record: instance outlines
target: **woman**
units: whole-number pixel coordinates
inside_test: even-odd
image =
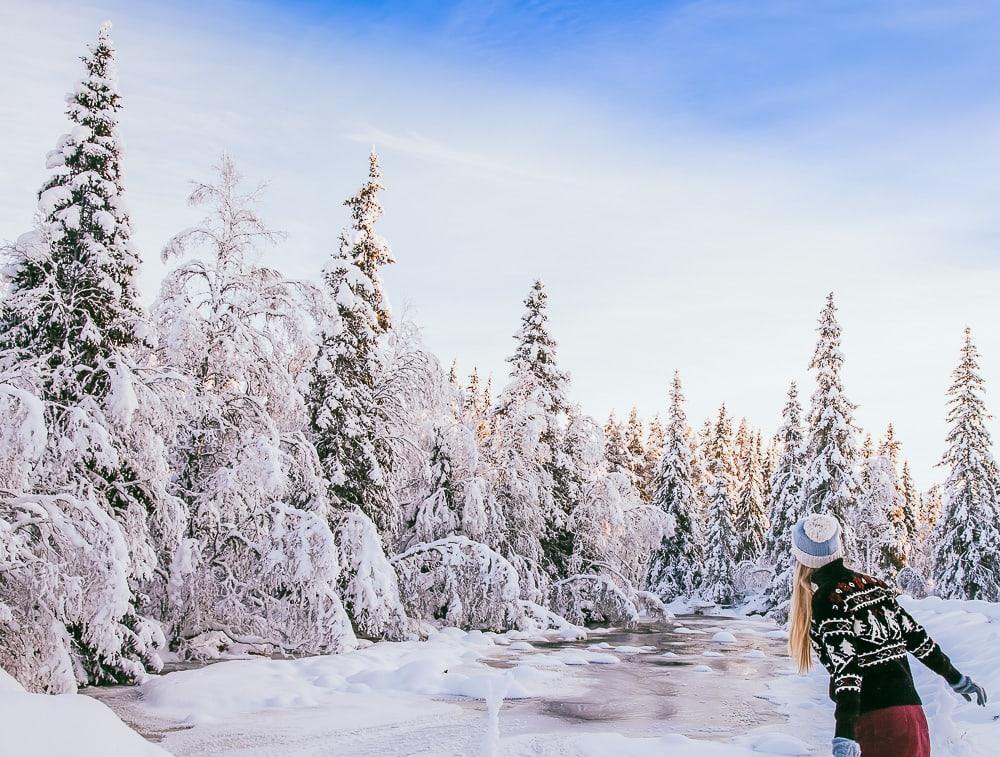
[[[987,699],[985,690],[954,668],[949,659],[923,629],[897,602],[895,592],[880,580],[854,572],[844,565],[839,523],[830,516],[814,514],[800,520],[792,530],[793,551],[797,564],[790,617],[789,649],[801,673],[811,669],[811,643],[830,675],[830,695],[836,705],[836,729],[831,753],[836,757],[930,757],[930,745],[927,724],[912,678],[907,657],[908,652],[945,679],[966,700],[985,706]]]

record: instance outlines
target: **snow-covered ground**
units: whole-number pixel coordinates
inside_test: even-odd
[[[239,659],[151,678],[141,686],[89,690],[87,696],[42,697],[24,694],[10,679],[0,679],[0,710],[8,722],[0,732],[0,755],[64,754],[70,742],[76,754],[159,754],[161,748],[176,755],[501,755],[508,757],[559,755],[695,755],[707,757],[764,754],[826,754],[833,725],[823,670],[804,677],[791,673],[781,630],[754,618],[688,617],[631,632],[601,629],[580,640],[547,635],[468,633],[448,628],[424,642],[381,643],[349,654],[291,660]],[[983,603],[904,599],[904,603],[928,628],[960,667],[997,694],[1000,690],[1000,606]],[[919,688],[926,703],[937,755],[993,755],[1000,705],[974,709],[914,662]],[[138,738],[105,705],[159,747]],[[60,722],[58,729],[39,725]]]

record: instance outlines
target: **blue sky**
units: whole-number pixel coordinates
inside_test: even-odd
[[[294,276],[315,278],[346,217],[340,203],[362,180],[371,143],[383,157],[386,214],[382,227],[399,261],[385,273],[393,305],[422,324],[427,342],[446,363],[457,356],[462,372],[478,365],[501,381],[524,294],[536,275],[549,285],[553,329],[578,399],[598,418],[636,403],[645,416],[663,408],[670,373],[678,367],[687,384],[692,419],[698,423],[722,401],[771,432],[790,379],[812,392],[807,371],[816,317],[827,291],[836,290],[845,329],[846,387],[862,424],[876,434],[892,419],[924,487],[940,477],[945,390],[966,322],[974,327],[990,388],[1000,386],[998,309],[1000,213],[995,197],[1000,165],[1000,6],[983,2],[361,3],[284,2],[148,3],[13,0],[0,7],[1,124],[0,238],[12,238],[30,225],[34,192],[44,178],[43,156],[64,128],[61,97],[79,75],[76,57],[106,17],[114,22],[126,108],[121,126],[128,146],[127,187],[138,242],[144,253],[143,291],[151,301],[163,268],[156,255],[165,238],[198,218],[183,204],[189,178],[204,178],[219,152],[229,149],[250,179],[270,181],[264,211],[289,237],[272,259]]]

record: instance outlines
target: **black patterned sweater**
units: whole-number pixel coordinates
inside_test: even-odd
[[[811,640],[819,658],[830,674],[830,696],[836,705],[836,736],[854,739],[854,721],[859,714],[894,706],[922,704],[914,686],[907,656],[908,652],[953,685],[962,678],[948,658],[922,627],[896,602],[896,592],[880,580],[852,571],[838,560],[815,571],[811,581],[817,586],[812,603]]]

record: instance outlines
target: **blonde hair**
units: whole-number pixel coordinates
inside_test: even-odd
[[[788,642],[789,652],[800,673],[807,673],[812,668],[812,654],[810,638],[810,629],[812,617],[812,608],[813,588],[811,580],[814,570],[798,562],[795,572],[789,619],[789,638]]]

